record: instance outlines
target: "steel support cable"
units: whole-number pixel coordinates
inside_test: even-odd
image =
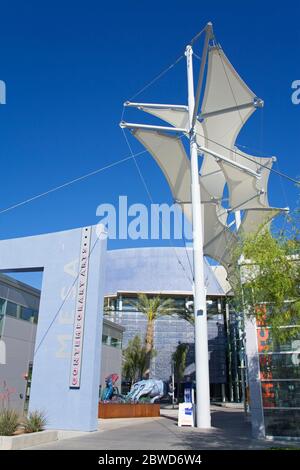
[[[0,214],[2,214],[9,211],[29,203],[40,198],[48,195],[49,194],[64,188],[95,175],[99,173],[114,167],[120,164],[130,160],[133,158],[131,154],[128,156],[123,158],[117,161],[100,168],[81,176],[60,185],[52,188],[42,193],[38,194],[20,202],[7,207],[0,210]],[[148,152],[145,150],[135,154],[134,157],[137,157]]]
[[[188,251],[184,229],[184,225],[182,225],[182,236],[184,244],[185,251],[186,255],[189,265],[193,280],[194,282],[194,268],[192,264],[189,256]],[[184,215],[182,207],[182,203],[179,203],[175,198],[173,201],[174,204],[179,205],[183,214],[184,221],[185,219],[186,221],[186,216]],[[178,222],[178,215],[176,211],[175,210],[175,215]]]
[[[217,251],[218,251],[220,247],[221,240],[221,236],[225,231],[229,232],[230,238],[229,242],[231,242],[235,234],[239,239],[239,231],[235,232],[231,230],[230,231],[230,226],[224,225],[221,231],[214,238],[204,245],[204,248],[208,246],[212,241],[214,241],[219,238],[219,239],[216,252]],[[257,197],[256,195],[243,201],[238,205],[234,207],[230,208],[226,208],[222,207],[223,211],[219,215],[218,213],[218,217],[222,217],[223,215],[227,213],[227,214],[231,213],[236,210],[239,210],[239,207],[243,206],[246,203]],[[223,257],[227,249],[227,247],[225,247],[220,258],[221,259],[223,259]],[[247,209],[245,210],[251,210],[251,208]]]
[[[184,243],[185,251],[186,255],[189,265],[192,276],[193,281],[194,283],[194,267],[191,262],[188,251],[186,241],[184,230],[184,227],[182,227],[182,235]]]
[[[280,184],[283,197],[286,206],[288,206],[288,200],[287,196],[283,183],[283,179],[280,175]],[[281,230],[281,233],[284,233],[288,220],[289,213],[285,213],[283,218]],[[276,164],[278,171],[280,171],[280,169],[278,161],[276,160],[275,164]]]
[[[228,231],[230,236],[229,245],[235,236],[237,236],[238,241],[240,239],[240,231],[235,232],[231,230],[230,231],[230,227],[224,226],[224,227],[220,233],[218,234],[216,238],[217,238],[222,235],[223,232],[227,230],[227,233]],[[224,212],[220,214],[221,216],[226,212],[230,212],[235,210],[242,205],[254,198],[250,198],[250,199],[243,201],[240,205],[235,207],[236,208],[228,209],[224,209]],[[221,254],[220,259],[222,260],[227,249],[227,245]],[[272,217],[267,223],[266,221],[264,225],[269,223],[272,219]],[[273,218],[277,217],[280,214],[276,214]],[[286,221],[287,215],[287,214],[286,213],[284,217]],[[220,241],[219,240],[218,248],[219,250],[220,245]],[[271,212],[272,208],[270,208]],[[210,242],[208,242],[207,246]],[[250,210],[252,209],[247,209]]]
[[[226,146],[212,139],[211,139],[196,131],[196,134],[200,137],[206,140],[231,152],[235,152],[238,155],[256,164],[257,163],[259,167],[264,168],[275,174],[284,178],[298,185],[300,184],[300,180],[297,180],[273,168],[269,168],[268,166],[261,163],[258,163],[250,157],[247,156],[242,154],[237,151]],[[217,158],[215,157],[211,157],[215,159]]]
[[[33,358],[34,359],[51,328],[62,309],[65,303],[69,298],[72,292],[72,291],[78,280],[80,275],[80,271],[79,270],[74,279],[74,280],[70,286],[65,297],[62,301],[58,309],[54,315],[51,321],[41,339],[35,348]],[[97,236],[93,245],[90,250],[88,257],[89,260],[91,256],[95,248],[95,247],[99,240],[99,237]]]
[[[72,184],[85,179],[96,174],[133,158],[131,154],[130,156],[126,157],[125,158],[89,173],[69,181],[63,184],[44,192],[20,202],[3,209],[0,209],[0,214],[4,213],[21,206],[47,195],[60,189],[62,189]],[[139,91],[130,98],[131,100],[140,94],[167,73],[171,69],[184,57],[184,52],[171,64],[160,73],[152,80],[147,84]],[[193,44],[201,35],[205,31],[205,27],[193,37],[190,43]],[[142,154],[147,153],[147,149],[134,155],[136,157]],[[121,120],[123,119],[124,113],[124,106],[123,108],[122,116]]]
[[[222,229],[214,238],[204,245],[205,249],[211,242],[216,240],[219,239],[217,243],[216,252],[218,252],[222,241],[221,236],[225,231],[230,232],[230,238],[229,242],[231,242],[233,237],[236,233],[237,236],[239,236],[239,231],[237,230],[235,234],[235,232],[231,230],[229,225],[223,225],[222,223],[223,227]],[[221,213],[217,214],[218,218],[222,217],[223,215],[231,213],[235,211],[236,210],[240,210],[239,208],[246,203],[252,200],[257,197],[256,195],[254,196],[249,198],[243,201],[238,205],[232,208],[225,208],[221,206],[223,210]],[[227,245],[221,255],[220,259],[223,259],[223,257],[227,249]],[[234,220],[233,223],[235,223]]]
[[[113,162],[86,174],[76,178],[68,181],[60,185],[54,187],[44,192],[38,194],[20,202],[7,207],[0,210],[0,214],[7,212],[27,204],[54,192],[59,190],[86,179],[104,171],[114,167],[118,165],[133,159],[132,153],[123,158],[117,161]],[[134,154],[134,158],[138,157],[149,152],[145,149],[141,151]],[[182,135],[178,137],[179,139]]]
[[[178,64],[184,57],[184,53],[183,53],[171,64],[167,67],[150,81],[137,92],[135,94],[130,97],[128,101],[130,101],[134,99],[142,93],[160,79],[170,70]]]
[[[157,81],[162,78],[165,74],[179,63],[184,57],[185,53],[183,52],[180,56],[176,57],[178,58],[168,66],[165,68],[157,75],[145,85],[142,88],[129,98],[129,101],[133,100],[151,86]],[[201,31],[194,36],[188,44],[193,45],[200,37],[204,32],[205,32],[206,28],[205,26]]]
[[[190,42],[190,45],[193,46],[193,45],[201,36],[206,30],[206,26],[207,27],[206,25],[202,30],[193,37]]]

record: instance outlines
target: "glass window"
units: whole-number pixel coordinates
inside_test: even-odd
[[[299,328],[299,334],[292,339],[288,340],[285,344],[281,344],[273,338],[271,329],[262,328],[258,328],[257,332],[259,352],[275,352],[296,351],[300,351],[300,326]]]
[[[6,300],[1,298],[0,299],[0,315],[4,315],[5,313],[5,304]]]
[[[137,298],[129,297],[123,297],[122,300],[122,310],[128,312],[137,312],[137,306],[136,308]]]
[[[270,436],[278,436],[299,437],[300,429],[300,410],[286,410],[270,409],[264,411],[264,415],[266,434]]]
[[[112,337],[111,340],[111,346],[116,348],[121,349],[121,341],[119,339],[115,338]]]
[[[102,343],[108,346],[109,346],[121,349],[122,345],[122,343],[120,339],[114,338],[108,335],[103,334],[102,337]]]
[[[178,309],[182,309],[184,312],[186,308],[186,299],[184,298],[175,298],[174,300],[173,298],[175,305],[175,307]]]
[[[1,298],[0,299],[0,338],[3,332],[2,331],[4,323],[5,308],[6,300]]]
[[[300,369],[299,365],[300,353],[298,352],[289,354],[285,353],[279,354],[262,354],[259,356],[260,366],[260,374],[262,380],[283,379],[300,379]]]
[[[104,310],[107,311],[114,311],[116,307],[116,299],[114,298],[105,297],[104,300]]]
[[[207,307],[207,316],[210,317],[211,317],[218,314],[218,302],[219,301],[210,299],[209,301],[208,299],[206,303]]]
[[[7,300],[6,313],[8,315],[17,318],[18,314],[18,305],[12,302],[8,301]]]
[[[262,304],[256,307],[256,309],[257,321],[256,322],[258,327],[266,327],[268,322],[268,316],[272,314],[273,307],[269,304],[270,305]],[[297,326],[297,316],[295,316],[295,317],[291,319],[289,326]],[[290,303],[286,302],[282,309],[283,312],[288,310],[289,308]]]
[[[110,337],[107,335],[102,335],[102,343],[106,345],[109,345],[110,343]]]
[[[32,308],[26,307],[21,306],[20,318],[23,320],[30,321],[34,316],[34,310]]]
[[[279,344],[279,342],[277,341],[275,342],[274,340],[273,345],[273,351],[279,352],[292,351],[296,351],[300,352],[300,330],[299,328],[299,333],[297,336],[290,340],[285,342],[285,344]]]
[[[39,314],[38,310],[33,310],[33,321],[36,325],[38,321],[38,314]]]
[[[261,382],[262,390],[262,394],[263,404],[264,408],[300,408],[300,382],[296,381],[283,381],[275,382],[270,381],[270,382]]]

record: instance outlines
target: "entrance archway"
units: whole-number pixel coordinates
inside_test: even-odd
[[[92,431],[97,429],[98,395],[101,352],[103,293],[106,243],[105,238],[98,237],[99,225],[30,237],[0,240],[0,272],[32,271],[43,270],[43,279],[36,340],[29,409],[44,411],[47,416],[47,429],[60,429]]]

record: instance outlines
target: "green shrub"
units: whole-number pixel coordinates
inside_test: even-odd
[[[44,413],[40,411],[31,411],[33,412],[29,412],[23,423],[25,433],[29,433],[38,432],[44,430],[47,421]]]
[[[0,411],[0,435],[3,436],[10,436],[14,434],[18,427],[20,422],[20,419],[18,413],[14,410],[8,409],[4,409]]]

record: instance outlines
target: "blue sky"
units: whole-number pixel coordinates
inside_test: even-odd
[[[261,1],[160,1],[116,1],[112,2],[86,1],[10,1],[1,1],[0,56],[0,78],[7,83],[7,104],[0,107],[0,148],[1,168],[0,207],[4,208],[88,172],[120,159],[129,153],[121,131],[118,126],[122,110],[122,104],[179,55],[189,41],[208,21],[212,21],[217,38],[231,61],[256,94],[265,100],[265,109],[254,114],[238,139],[238,143],[260,151],[264,154],[277,156],[280,169],[294,177],[299,176],[299,137],[300,107],[291,103],[291,82],[300,78],[300,59],[299,5],[290,1],[269,3]],[[129,203],[149,201],[133,162],[129,161],[119,166],[22,207],[0,215],[0,238],[10,238],[66,229],[97,223],[96,207],[103,202],[116,203],[119,195],[128,195]],[[179,65],[139,97],[139,101],[186,103],[186,79],[185,64],[183,60]],[[171,202],[170,191],[160,171],[150,156],[146,154],[139,161],[155,202]],[[297,191],[292,183],[271,176],[269,197],[272,205],[294,207],[297,199]],[[152,242],[115,241],[110,243],[110,248],[147,244]],[[134,151],[142,149],[137,142],[133,142]]]

